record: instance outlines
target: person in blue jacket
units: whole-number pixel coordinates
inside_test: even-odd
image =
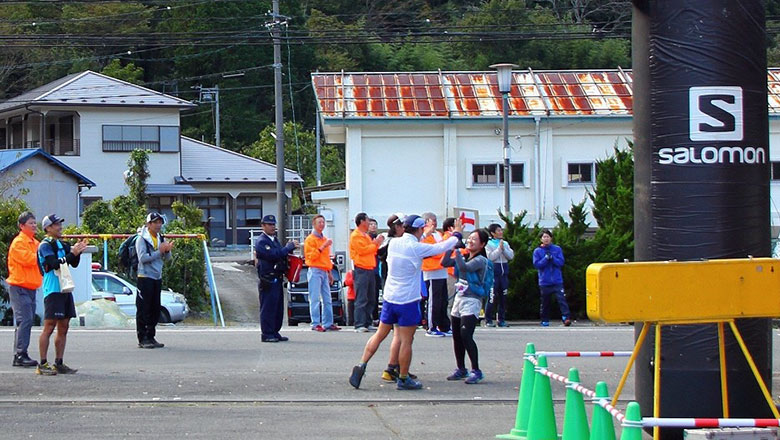
[[[571,326],[570,311],[564,293],[563,281],[561,269],[565,262],[562,250],[559,246],[552,244],[553,236],[552,232],[548,230],[544,230],[541,235],[541,245],[535,249],[533,255],[533,263],[538,272],[538,276],[541,298],[541,305],[540,309],[541,319],[541,325],[545,327],[549,326],[550,301],[553,294],[555,295],[559,306],[562,317],[562,321],[565,326]]]
[[[255,244],[256,266],[259,280],[258,285],[260,309],[261,341],[272,343],[289,340],[279,333],[282,326],[284,311],[283,284],[283,277],[288,266],[287,257],[299,244],[295,241],[290,241],[285,246],[281,245],[276,237],[276,218],[272,215],[266,215],[261,220],[263,230]]]

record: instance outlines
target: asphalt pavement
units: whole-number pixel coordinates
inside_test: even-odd
[[[277,344],[261,343],[258,328],[161,327],[157,339],[166,344],[164,349],[138,350],[133,330],[71,330],[64,362],[80,371],[75,375],[48,377],[36,376],[33,369],[11,368],[12,329],[0,328],[0,346],[9,347],[7,362],[0,364],[0,439],[51,436],[64,439],[151,438],[248,438],[429,439],[488,439],[508,431],[513,425],[525,343],[534,342],[538,350],[630,350],[633,338],[632,327],[573,326],[568,328],[557,326],[546,329],[524,326],[502,329],[478,329],[475,337],[480,349],[480,365],[487,378],[477,386],[444,380],[454,367],[451,338],[429,338],[417,331],[412,368],[426,387],[418,391],[399,391],[379,378],[387,361],[388,339],[371,362],[359,391],[348,385],[347,378],[369,335],[350,331],[315,333],[305,327],[282,329],[291,341]],[[627,358],[552,358],[549,368],[564,375],[572,365],[579,368],[583,385],[592,388],[598,380],[605,380],[613,392]],[[562,417],[565,388],[554,383],[553,390],[558,419]],[[619,407],[634,397],[633,380],[629,380]],[[37,340],[39,328],[33,329],[33,341]],[[775,347],[780,337],[775,330]]]

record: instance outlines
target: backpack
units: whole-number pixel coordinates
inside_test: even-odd
[[[466,280],[469,284],[469,291],[484,298],[489,296],[494,284],[494,273],[493,264],[488,260],[485,266],[485,271],[481,280],[478,277],[477,272],[466,272],[465,277]]]
[[[139,236],[137,233],[129,237],[124,241],[122,243],[119,248],[119,266],[121,269],[128,270],[137,271],[138,261],[138,256],[136,250],[135,243]]]

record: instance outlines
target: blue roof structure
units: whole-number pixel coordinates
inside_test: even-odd
[[[73,175],[79,182],[80,186],[93,187],[97,185],[89,179],[68,166],[51,155],[40,149],[9,149],[7,150],[0,150],[0,173],[32,157],[40,156],[52,164],[62,169],[65,173]]]

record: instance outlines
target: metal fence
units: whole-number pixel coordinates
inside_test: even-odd
[[[312,228],[310,215],[289,215],[287,219],[286,237],[288,241],[295,240],[302,244],[307,235],[310,233]],[[250,237],[250,257],[254,260],[254,244],[259,235],[263,231],[260,229],[253,229],[249,231]]]

